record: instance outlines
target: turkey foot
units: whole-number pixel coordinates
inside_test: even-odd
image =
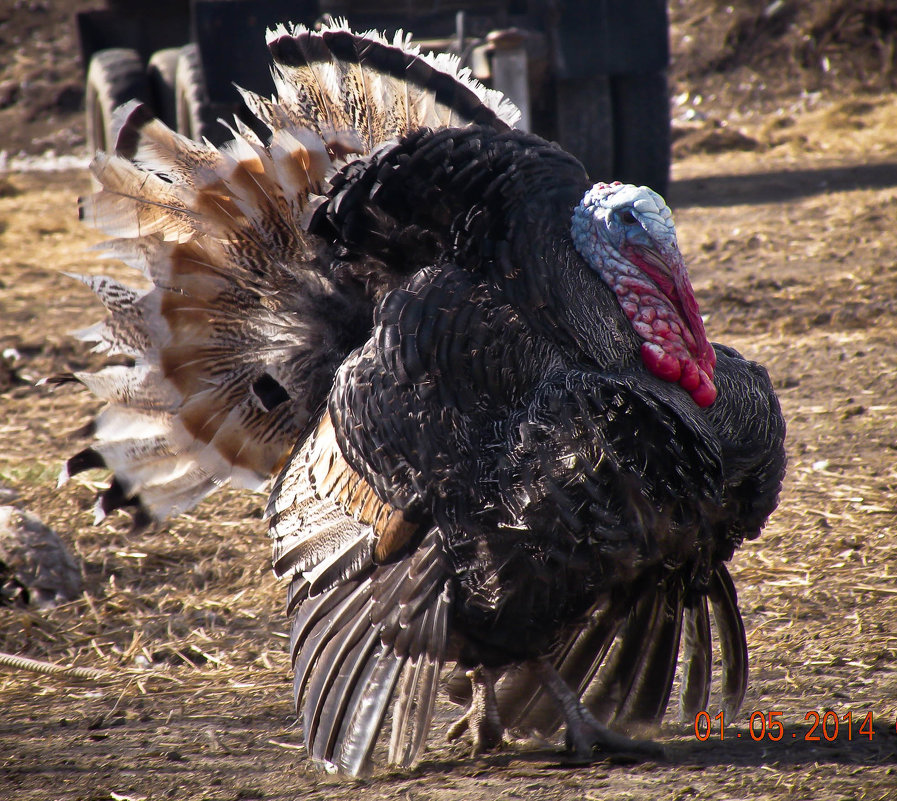
[[[466,672],[471,682],[472,690],[471,701],[465,714],[452,724],[447,735],[448,741],[454,741],[469,729],[472,736],[472,753],[476,755],[498,749],[502,743],[504,729],[499,716],[494,684],[497,677],[494,672],[484,667],[480,666]]]
[[[593,761],[595,749],[608,754],[616,753],[631,754],[660,759],[665,756],[662,746],[649,740],[636,740],[613,731],[596,719],[567,685],[548,659],[542,658],[531,663],[533,672],[562,711],[567,724],[566,742],[568,750],[575,761],[586,763]]]

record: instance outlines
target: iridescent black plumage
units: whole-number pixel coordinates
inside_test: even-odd
[[[712,605],[724,663],[724,702],[731,711],[742,702],[747,669],[744,633],[725,563],[744,539],[756,536],[776,503],[784,469],[784,423],[765,370],[718,345],[715,362],[694,345],[717,400],[701,409],[684,379],[662,377],[643,359],[645,324],[604,279],[604,251],[624,273],[645,276],[676,248],[671,218],[660,198],[645,188],[602,186],[587,211],[595,216],[595,247],[587,250],[571,231],[571,216],[590,186],[581,164],[554,145],[511,129],[508,106],[465,79],[447,60],[425,60],[405,46],[337,29],[276,31],[270,41],[279,68],[279,100],[246,99],[273,133],[267,146],[238,124],[237,145],[222,151],[182,140],[136,111],[123,129],[139,167],[114,158],[96,162],[105,191],[84,202],[85,217],[119,237],[108,249],[144,270],[155,285],[145,296],[97,283],[112,318],[84,336],[137,357],[136,365],[78,378],[110,402],[92,447],[69,461],[68,473],[108,464],[116,475],[100,509],[130,504],[157,518],[191,505],[223,481],[259,482],[277,473],[269,501],[275,572],[288,578],[296,699],[311,757],[355,775],[368,769],[381,728],[390,723],[389,761],[411,765],[423,749],[443,664],[459,665],[450,693],[476,710],[464,719],[479,746],[495,745],[503,726],[551,734],[565,719],[573,749],[634,747],[601,724],[657,723],[666,710],[681,642],[685,642],[682,708],[691,715],[708,701]]]

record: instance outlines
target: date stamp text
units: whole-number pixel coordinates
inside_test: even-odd
[[[856,712],[849,710],[842,714],[830,709],[823,711],[810,710],[805,714],[800,731],[789,731],[786,727],[785,713],[781,711],[754,710],[749,717],[747,731],[727,732],[724,712],[720,711],[713,717],[706,711],[697,712],[694,724],[694,734],[699,741],[705,742],[713,738],[721,740],[749,737],[756,742],[765,741],[775,742],[801,739],[806,742],[833,742],[837,740],[855,741],[859,739],[871,741],[877,735],[873,726],[874,716],[872,711]]]

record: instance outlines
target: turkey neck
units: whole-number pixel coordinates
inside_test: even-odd
[[[641,342],[612,292],[600,277],[586,266],[570,241],[569,228],[553,218],[533,221],[529,229],[535,233],[527,243],[514,242],[512,259],[498,261],[495,266],[500,273],[498,278],[506,295],[532,330],[554,344],[570,361],[570,367],[601,371],[613,367],[629,367],[641,364],[640,352]],[[515,270],[508,270],[514,265],[522,265]]]

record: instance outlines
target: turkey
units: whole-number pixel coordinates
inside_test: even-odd
[[[590,182],[578,161],[553,144],[514,129],[515,109],[506,99],[474,82],[450,57],[419,54],[406,38],[354,33],[342,22],[315,32],[300,26],[268,32],[278,97],[244,96],[260,126],[233,121],[233,142],[219,149],[175,135],[138,105],[124,107],[117,155],[98,155],[91,168],[103,189],[81,201],[82,219],[113,237],[100,249],[144,273],[151,287],[138,291],[107,278],[83,278],[110,313],[78,336],[118,359],[98,372],[72,376],[107,403],[92,425],[93,443],[67,461],[61,479],[91,468],[108,468],[113,478],[98,500],[98,516],[128,507],[141,525],[183,513],[224,483],[267,491],[274,570],[287,581],[295,700],[310,757],[321,767],[359,776],[379,760],[408,767],[421,757],[441,685],[466,710],[448,734],[469,734],[475,751],[498,748],[507,730],[550,737],[563,726],[574,759],[617,750],[657,754],[652,742],[629,738],[659,723],[669,703],[678,662],[681,719],[689,721],[709,704],[715,627],[721,661],[720,702],[730,717],[741,705],[748,675],[745,633],[726,563],[744,539],[756,537],[776,505],[784,471],[784,421],[766,371],[724,345],[709,345],[665,201],[648,187]]]

